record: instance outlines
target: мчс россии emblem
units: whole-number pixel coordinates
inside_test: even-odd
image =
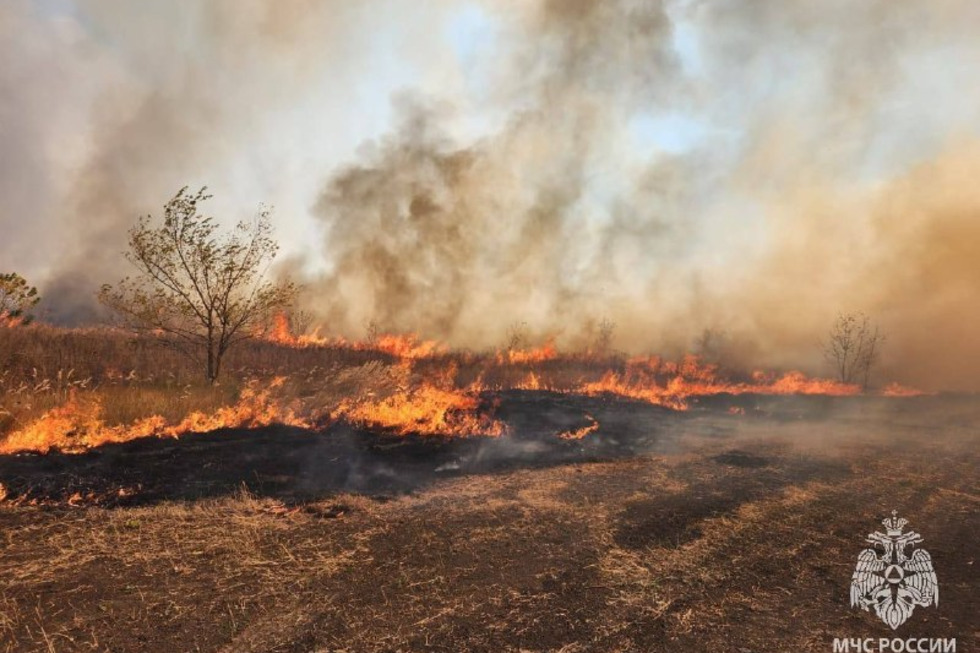
[[[897,628],[909,618],[916,606],[938,605],[939,598],[938,583],[930,554],[924,549],[915,547],[923,538],[914,531],[902,532],[908,520],[896,517],[897,511],[892,511],[892,517],[882,520],[886,533],[877,532],[869,534],[866,541],[875,546],[860,552],[852,578],[850,594],[852,607],[860,606],[865,612],[872,608],[881,619],[893,629]]]

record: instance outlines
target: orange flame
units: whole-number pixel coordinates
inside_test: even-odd
[[[356,343],[354,348],[369,350],[373,349],[390,354],[399,358],[416,360],[428,357],[441,351],[440,345],[434,341],[421,340],[417,336],[410,334],[404,335],[386,334],[380,336],[371,342]]]
[[[473,391],[443,389],[430,384],[424,384],[416,389],[401,390],[381,400],[348,400],[343,402],[331,416],[335,419],[343,419],[363,427],[381,429],[404,435],[413,433],[464,436],[499,436],[507,432],[504,424],[481,412],[479,396]]]
[[[590,395],[609,393],[640,400],[678,410],[688,409],[688,398],[721,394],[815,395],[849,396],[860,394],[860,389],[857,385],[845,384],[826,379],[811,378],[798,371],[787,372],[777,377],[757,371],[751,383],[729,382],[718,377],[716,366],[701,364],[695,356],[688,356],[678,363],[664,362],[657,357],[631,359],[628,363],[624,374],[608,371],[599,381],[583,383],[575,391]]]
[[[556,359],[558,356],[558,351],[550,340],[544,346],[537,348],[525,350],[517,349],[510,349],[503,351],[497,353],[497,360],[498,364],[517,364],[536,363]]]
[[[342,337],[328,338],[320,336],[318,327],[312,334],[294,335],[291,330],[288,317],[285,313],[279,313],[273,319],[272,328],[262,336],[267,340],[281,345],[298,348],[326,346],[345,347],[361,351],[378,351],[403,359],[416,360],[429,357],[443,351],[442,345],[434,341],[424,340],[413,334],[383,334],[370,341],[349,341]]]
[[[317,329],[312,334],[294,335],[291,330],[288,316],[284,313],[278,313],[273,319],[273,325],[270,331],[264,335],[265,339],[278,344],[286,346],[300,348],[320,346],[327,346],[331,344],[330,340],[319,336]]]
[[[294,339],[290,329],[287,315],[284,313],[279,313],[275,316],[272,329],[267,338],[274,342],[279,342],[285,344],[292,343]]]
[[[0,328],[12,328],[24,324],[25,318],[21,316],[13,316],[4,311],[0,311]]]
[[[559,438],[570,440],[579,440],[596,431],[600,426],[597,420],[591,415],[586,412],[585,416],[590,422],[589,424],[578,429],[562,432],[558,434]]]
[[[719,394],[804,395],[850,396],[861,393],[858,386],[807,376],[797,370],[780,374],[757,372],[736,382],[725,378],[715,365],[705,364],[693,355],[671,362],[655,356],[630,358],[623,363],[608,359],[613,368],[603,368],[600,361],[572,356],[565,364],[526,367],[560,357],[551,342],[537,349],[504,351],[485,356],[476,355],[441,357],[447,351],[441,345],[410,335],[383,335],[366,342],[350,342],[341,338],[329,339],[314,334],[299,336],[291,334],[288,316],[280,314],[263,338],[290,347],[334,346],[381,352],[397,358],[400,364],[382,367],[396,372],[395,383],[388,383],[389,393],[376,396],[367,390],[343,398],[329,413],[329,418],[399,434],[435,434],[451,436],[498,436],[506,433],[507,427],[495,418],[481,397],[483,376],[496,379],[494,389],[544,390],[591,395],[612,394],[678,410],[687,410],[693,398]],[[71,393],[64,405],[54,408],[0,442],[0,453],[59,450],[73,453],[103,444],[145,437],[178,437],[182,434],[228,428],[254,428],[276,423],[304,427],[311,421],[301,417],[275,393],[286,381],[281,376],[262,386],[258,381],[249,382],[234,405],[222,407],[211,414],[196,412],[173,424],[156,414],[127,425],[106,425],[101,404],[96,395]],[[903,397],[923,393],[893,383],[880,391],[882,396]],[[563,438],[579,439],[595,431],[599,424],[590,416],[591,424],[559,435]],[[459,376],[478,379],[466,387],[457,380]],[[106,376],[116,380],[122,373],[112,369]],[[320,415],[315,406],[304,414]],[[742,414],[743,410],[732,408],[732,414]]]
[[[232,406],[220,408],[211,416],[200,412],[193,412],[178,424],[167,429],[166,435],[175,437],[187,432],[205,432],[225,428],[258,428],[276,424],[300,427],[309,427],[308,422],[296,416],[294,408],[283,405],[272,397],[272,392],[285,384],[285,377],[277,377],[262,388],[257,381],[250,382],[242,391],[238,401]]]
[[[24,428],[13,433],[4,441],[0,443],[0,453],[10,453],[27,450],[45,453],[52,448],[56,448],[68,450],[86,441],[91,433],[99,433],[99,441],[112,441],[113,432],[106,430],[101,418],[102,405],[93,398],[80,398],[73,388],[70,392],[66,403],[48,411],[39,418]]]
[[[533,371],[529,371],[524,380],[517,384],[516,388],[524,390],[537,390],[548,389],[537,374]]]
[[[81,396],[72,389],[66,403],[48,411],[35,421],[9,435],[0,445],[0,454],[28,451],[46,453],[53,449],[71,453],[81,452],[104,444],[122,442],[147,437],[178,437],[186,433],[211,431],[223,428],[255,428],[276,424],[306,427],[306,422],[297,417],[291,408],[283,406],[271,397],[272,391],[282,386],[284,378],[278,377],[262,389],[256,381],[249,383],[243,390],[236,405],[219,408],[212,416],[196,411],[175,425],[168,425],[166,419],[159,415],[143,418],[129,425],[106,426],[102,418],[102,404],[97,396]]]
[[[881,391],[881,395],[887,397],[905,397],[922,396],[927,393],[917,389],[904,386],[896,382],[892,382],[886,386]]]

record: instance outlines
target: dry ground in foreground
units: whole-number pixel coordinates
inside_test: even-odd
[[[849,578],[865,535],[895,508],[923,535],[939,575],[942,601],[938,607],[919,608],[897,634],[920,637],[957,637],[960,651],[971,651],[980,638],[977,559],[980,528],[980,485],[976,402],[914,401],[871,410],[852,401],[828,418],[790,409],[734,417],[712,408],[678,421],[667,436],[642,451],[531,468],[523,463],[484,473],[435,478],[406,495],[330,492],[300,501],[275,493],[213,494],[206,498],[123,507],[0,506],[0,651],[567,651],[830,651],[833,637],[882,637],[893,633],[873,616],[848,607]]]

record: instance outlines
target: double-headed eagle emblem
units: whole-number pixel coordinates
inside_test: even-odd
[[[886,533],[876,532],[869,534],[866,541],[874,546],[860,552],[852,578],[850,594],[852,608],[859,606],[866,611],[873,607],[877,615],[894,630],[909,618],[916,606],[938,605],[939,598],[938,583],[930,554],[924,549],[914,547],[923,539],[914,531],[902,532],[908,520],[897,518],[897,511],[892,511],[892,517],[882,520]],[[908,555],[910,546],[914,550]]]

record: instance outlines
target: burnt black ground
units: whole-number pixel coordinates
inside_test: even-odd
[[[680,434],[695,431],[705,438],[724,438],[748,423],[815,421],[881,412],[894,417],[943,405],[970,404],[971,399],[921,397],[901,400],[868,398],[721,396],[700,399],[688,413],[615,397],[587,397],[539,391],[509,391],[493,395],[496,415],[510,426],[510,436],[498,438],[472,437],[402,436],[368,432],[341,423],[320,431],[277,426],[253,430],[223,430],[202,434],[188,434],[179,439],[150,438],[100,447],[83,454],[25,454],[0,456],[0,477],[10,500],[33,499],[43,503],[65,501],[76,494],[105,505],[143,505],[165,500],[186,500],[227,495],[247,487],[251,493],[291,501],[309,500],[345,491],[380,495],[413,492],[446,477],[582,462],[606,461],[641,454],[674,451]],[[589,425],[594,418],[600,429],[581,440],[564,440],[558,435]],[[736,453],[725,454],[737,465],[753,466],[752,458]],[[732,406],[746,411],[743,415],[724,415]]]
[[[221,430],[204,434],[188,434],[180,439],[151,438],[103,446],[83,454],[24,454],[0,457],[0,479],[12,500],[21,497],[50,502],[64,501],[77,493],[108,505],[143,505],[161,500],[212,497],[237,492],[244,486],[255,494],[293,501],[308,500],[342,491],[382,494],[413,492],[439,479],[471,473],[488,473],[523,467],[539,467],[572,462],[605,460],[655,449],[674,423],[688,416],[641,402],[572,396],[543,392],[512,391],[498,395],[497,416],[510,424],[512,435],[500,438],[385,435],[338,424],[321,431],[276,426],[254,430]],[[590,424],[586,415],[593,415],[603,426],[592,436],[579,442],[562,439],[558,434]]]
[[[499,439],[400,438],[337,426],[320,433],[284,428],[191,435],[178,440],[147,440],[102,448],[85,455],[10,456],[0,459],[0,478],[14,499],[37,499],[39,506],[0,504],[0,651],[417,651],[830,651],[833,637],[957,637],[960,650],[973,650],[980,632],[977,563],[980,522],[980,403],[973,397],[831,398],[712,397],[683,414],[632,401],[517,391],[491,397],[513,436]],[[896,509],[923,535],[940,577],[940,606],[919,609],[897,633],[847,603],[850,575],[864,538]],[[580,441],[562,440],[557,434],[587,425],[594,418],[601,428]],[[67,505],[75,492],[82,494],[81,508]]]

